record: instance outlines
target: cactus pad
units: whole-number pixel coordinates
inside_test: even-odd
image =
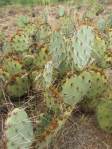
[[[60,19],[61,23],[61,31],[63,34],[64,35],[67,37],[69,37],[73,36],[74,30],[75,30],[75,26],[73,21],[72,18],[68,17],[64,17]]]
[[[107,132],[110,133],[112,133],[112,101],[111,100],[107,100],[105,101],[101,101],[103,102],[99,104],[96,115],[97,115],[97,119],[99,124],[101,128],[102,129]]]
[[[17,108],[15,109],[11,112],[10,112],[8,117],[5,123],[6,130],[5,131],[6,138],[7,142],[7,149],[20,149],[18,148],[25,149],[29,149],[32,143],[33,139],[33,128],[31,122],[26,113],[23,109],[19,109]]]
[[[54,67],[58,69],[61,64],[65,59],[66,55],[65,54],[65,48],[66,48],[63,37],[60,33],[56,32],[54,32],[51,37],[49,51],[50,49],[50,53],[51,53],[54,66]]]
[[[25,73],[24,75],[14,76],[16,77],[12,78],[11,79],[8,83],[6,87],[6,90],[7,94],[11,97],[20,97],[26,94],[28,90],[29,87],[30,89],[30,84],[28,78],[28,77]]]
[[[73,106],[82,100],[84,96],[87,96],[89,98],[95,98],[100,96],[106,89],[107,88],[106,83],[107,79],[106,81],[105,76],[103,76],[99,73],[92,71],[84,71],[86,72],[82,72],[79,76],[71,77],[71,78],[66,80],[66,81],[62,87],[62,93],[64,100],[64,102],[70,105],[74,105]]]
[[[19,61],[12,59],[14,58],[9,58],[7,59],[6,57],[3,63],[3,67],[5,71],[9,73],[10,76],[12,76],[18,73],[19,73],[23,72],[22,67],[22,66],[19,62]]]
[[[25,55],[23,58],[23,63],[24,67],[28,70],[32,69],[35,65],[35,62],[34,64],[35,57],[32,55]]]
[[[12,51],[19,52],[24,52],[28,51],[30,45],[30,41],[29,36],[26,35],[21,33],[21,35],[16,35],[13,39],[13,40],[11,44]]]
[[[104,32],[106,28],[106,22],[104,18],[100,17],[97,23],[98,30],[102,32]]]
[[[68,104],[69,105],[73,106],[81,101],[84,96],[86,95],[88,90],[89,90],[90,84],[89,82],[90,74],[86,72],[83,72],[81,75],[72,77],[69,79],[68,78],[64,84],[63,83],[62,89],[62,93],[64,100],[64,102]]]
[[[89,61],[91,57],[92,47],[93,49],[94,36],[93,29],[91,27],[87,26],[82,26],[81,28],[74,37],[72,41],[73,41],[73,56],[72,54],[73,58],[75,67],[76,68],[80,70],[81,70],[86,67],[89,62]]]
[[[107,89],[108,88],[107,83],[107,79],[105,75],[100,73],[101,72],[97,72],[91,71],[90,76],[91,74],[90,83],[91,84],[86,96],[91,99],[92,99],[102,96],[103,94]]]

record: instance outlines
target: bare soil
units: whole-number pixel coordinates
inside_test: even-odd
[[[83,115],[77,114],[73,114],[70,118],[66,123],[64,127],[58,134],[54,140],[52,145],[51,145],[50,149],[112,149],[112,135],[107,134],[98,128],[98,124],[96,122],[95,116],[91,115],[86,116],[82,114]]]

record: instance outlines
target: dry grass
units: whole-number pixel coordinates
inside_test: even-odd
[[[80,116],[79,112],[77,116],[77,114],[73,114],[70,118],[66,123],[64,127],[57,135],[53,142],[53,143],[49,149],[111,149],[112,147],[112,135],[109,135],[104,132],[103,132],[98,128],[97,127],[98,125],[96,123],[95,117],[92,115],[85,116],[81,114]]]

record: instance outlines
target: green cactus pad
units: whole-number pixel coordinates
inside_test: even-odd
[[[30,37],[29,40],[32,36],[33,35],[36,33],[37,29],[36,25],[32,23],[30,24],[29,24],[26,26],[25,27],[23,31],[25,36],[26,35],[28,37]]]
[[[108,34],[108,49],[112,49],[112,31],[109,31]]]
[[[111,67],[112,59],[111,53],[110,55],[107,50],[107,46],[105,40],[102,39],[98,37],[95,38],[94,47],[92,52],[94,59],[95,57],[95,62],[97,65],[98,66],[102,68],[107,68]]]
[[[94,2],[92,1],[91,0],[90,5],[84,15],[84,17],[91,19],[95,18],[97,15],[101,13],[104,9],[102,4],[100,4],[95,0]]]
[[[50,31],[50,27],[48,25],[44,24],[45,25],[41,25],[39,28],[38,33],[37,31],[36,36],[38,41],[42,41],[47,42],[49,38]]]
[[[98,57],[103,57],[106,51],[107,47],[105,40],[104,40],[99,37],[97,35],[94,41],[94,47],[93,51],[96,55]]]
[[[53,33],[52,33],[51,37],[49,50],[52,56],[52,60],[55,68],[58,69],[60,65],[61,65],[63,61],[65,61],[66,56],[65,51],[66,46],[63,38],[62,34],[58,33],[60,32],[55,32]]]
[[[43,49],[40,49],[35,57],[35,65],[39,68],[43,68],[46,63],[47,62],[49,57],[49,53],[46,49],[42,48]]]
[[[35,61],[34,63],[35,57],[32,55],[25,55],[23,58],[23,63],[24,67],[28,70],[32,69],[35,65]]]
[[[32,143],[34,137],[33,134],[33,128],[30,120],[27,115],[27,113],[23,110],[25,109],[19,109],[17,108],[15,109],[9,113],[9,115],[5,123],[6,131],[5,129],[5,134],[7,142],[7,149],[20,149],[18,148],[25,149],[29,149]]]
[[[21,16],[17,19],[17,23],[18,27],[23,28],[27,25],[28,25],[29,22],[29,18],[26,16]]]
[[[99,125],[101,128],[102,129],[107,132],[110,133],[112,133],[112,101],[107,99],[104,101],[101,102],[103,103],[100,103],[98,107],[97,112],[96,114]]]
[[[102,17],[101,16],[98,20],[97,25],[99,31],[104,32],[106,28],[106,20]]]
[[[112,28],[112,13],[110,14],[109,15],[107,21],[107,26],[111,28]]]
[[[59,17],[63,17],[65,14],[65,8],[61,6],[58,8],[58,13]]]
[[[90,75],[88,72],[83,72],[81,75],[72,77],[69,79],[68,78],[64,84],[63,83],[62,89],[62,93],[64,100],[64,102],[68,104],[69,105],[73,106],[80,102],[85,95],[86,95],[88,90],[89,90],[90,86],[90,85],[89,81],[91,76]]]
[[[93,47],[94,39],[94,35],[92,27],[88,26],[82,26],[80,30],[76,33],[78,34],[75,34],[73,40],[72,38],[73,46],[73,51],[72,58],[73,56],[74,65],[76,69],[81,70],[85,68],[89,62],[90,58],[91,58],[91,54]]]
[[[97,72],[93,71],[84,71],[86,72],[82,72],[79,76],[71,77],[71,78],[66,80],[66,81],[62,87],[62,93],[64,100],[64,102],[72,106],[73,104],[73,106],[78,103],[86,96],[88,98],[94,98],[98,97],[106,90],[107,86],[105,76],[104,76]]]
[[[7,59],[6,57],[3,63],[3,67],[5,71],[9,73],[10,76],[12,76],[18,73],[19,73],[23,72],[22,68],[22,64],[21,64],[16,60],[12,59],[14,58],[9,58]]]
[[[33,40],[34,35],[35,37],[36,29],[37,29],[35,25],[33,24],[28,24],[28,25],[24,27],[25,28],[19,31],[17,31],[17,32],[13,38],[11,42],[11,47],[9,48],[11,48],[13,52],[18,53],[24,53],[25,51],[25,53],[29,51],[30,48],[34,41]]]
[[[31,43],[30,44],[30,39],[28,35],[22,34],[20,35],[16,35],[13,40],[11,44],[12,51],[16,52],[20,52],[18,53],[23,52],[24,52],[28,51],[29,47]]]
[[[61,23],[61,30],[59,31],[63,32],[61,33],[67,37],[69,37],[73,36],[74,30],[75,30],[75,26],[73,21],[72,18],[68,17],[64,17],[60,19]]]
[[[29,88],[30,88],[30,84],[28,78],[28,77],[25,73],[24,75],[16,76],[14,77],[16,78],[12,78],[8,83],[6,87],[6,91],[9,96],[14,98],[15,97],[20,97],[26,94]]]
[[[107,80],[105,75],[100,73],[101,72],[95,72],[93,71],[90,73],[91,77],[90,82],[91,84],[86,96],[91,99],[96,98],[102,96],[105,91],[106,91],[108,87],[107,84]]]
[[[97,65],[104,69],[109,68],[111,68],[112,64],[112,53],[111,52],[107,52],[106,54],[105,52],[105,55],[102,60],[103,61],[98,62],[100,63]]]

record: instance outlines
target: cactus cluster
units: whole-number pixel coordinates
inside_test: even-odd
[[[9,98],[13,102],[15,98],[17,102],[21,99],[24,100],[24,96],[29,96],[31,90],[31,98],[34,90],[36,92],[40,89],[43,95],[43,103],[45,106],[45,112],[36,112],[40,115],[34,117],[39,117],[36,121],[38,126],[37,131],[35,134],[40,137],[41,135],[47,137],[52,136],[58,131],[58,126],[61,127],[70,114],[77,104],[82,106],[85,108],[94,110],[100,127],[106,131],[112,134],[112,124],[111,107],[112,103],[108,100],[102,103],[102,97],[106,95],[107,90],[109,90],[109,82],[104,70],[112,67],[112,54],[110,50],[112,47],[112,35],[111,26],[108,27],[105,23],[105,18],[99,20],[96,24],[89,22],[86,20],[81,20],[78,27],[74,25],[74,23],[70,16],[66,16],[64,10],[60,10],[59,19],[61,25],[58,30],[54,31],[49,24],[45,21],[42,23],[36,22],[32,23],[28,22],[26,18],[20,18],[22,19],[20,23],[18,31],[9,39],[4,40],[0,40],[0,42],[4,42],[3,51],[0,51],[0,101]],[[5,132],[7,140],[8,149],[15,149],[22,148],[29,149],[30,146],[33,139],[33,135],[32,126],[29,119],[27,115],[23,109],[16,109],[11,112],[6,121],[6,128]],[[97,11],[101,10],[98,7]],[[51,131],[48,129],[51,128]],[[41,143],[43,143],[42,139]]]

